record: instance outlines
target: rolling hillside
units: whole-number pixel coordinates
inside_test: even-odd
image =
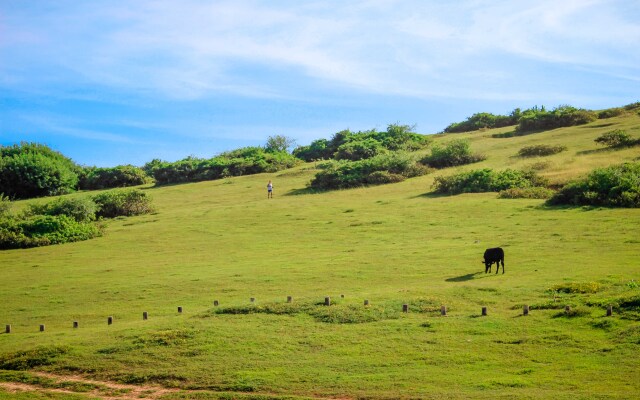
[[[632,398],[640,391],[637,355],[640,348],[640,209],[545,207],[542,200],[499,200],[494,193],[436,196],[431,193],[434,176],[478,168],[533,168],[559,185],[603,166],[640,159],[640,146],[611,151],[593,142],[602,133],[618,128],[640,138],[640,115],[626,115],[577,126],[516,137],[493,137],[514,127],[462,134],[436,135],[435,143],[469,137],[472,149],[488,157],[481,163],[443,170],[395,184],[311,194],[303,190],[316,171],[312,163],[281,172],[181,185],[143,188],[152,197],[157,213],[108,222],[104,237],[82,242],[24,250],[0,251],[0,326],[11,325],[11,334],[0,333],[0,398],[133,398],[133,387],[111,388],[113,381],[145,388],[146,398],[248,399],[353,399],[438,398],[521,399]],[[485,274],[481,258],[486,247],[505,248],[506,274]],[[549,157],[523,158],[516,155],[522,147],[536,144],[565,145],[569,150]],[[273,179],[275,198],[266,200],[266,181]],[[606,317],[606,306],[613,305],[613,316]],[[522,316],[524,304],[532,308],[528,316]],[[441,306],[447,306],[447,316],[441,316]],[[328,296],[332,306],[322,305]]]

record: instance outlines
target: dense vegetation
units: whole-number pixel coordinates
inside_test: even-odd
[[[510,169],[506,169],[501,171],[495,171],[489,168],[462,172],[449,176],[440,176],[436,177],[433,185],[436,193],[451,194],[489,192],[498,192],[513,188],[524,189],[535,187],[543,186],[547,183],[545,179],[539,176],[534,171],[523,171]]]
[[[131,189],[103,193],[91,198],[59,198],[45,204],[32,204],[25,210],[19,213],[11,213],[10,202],[3,199],[0,211],[0,249],[24,248],[50,245],[90,239],[102,235],[102,229],[100,223],[95,222],[98,217],[110,218],[145,214],[153,211],[149,197],[143,191]]]
[[[154,179],[158,185],[220,179],[229,177],[247,175],[268,172],[274,172],[292,167],[300,163],[298,159],[284,151],[269,151],[262,147],[247,147],[231,151],[209,159],[190,157],[174,162],[155,161],[153,165],[146,167],[152,171]]]
[[[79,190],[90,190],[132,186],[146,183],[148,178],[142,169],[129,165],[110,168],[82,167],[78,165],[70,159],[42,144],[25,142],[8,146],[0,146],[0,192],[12,199],[22,199],[66,194]]]
[[[21,143],[20,145],[0,146],[0,192],[7,196],[20,199],[33,197],[50,196],[69,193],[76,189],[78,182],[78,173],[79,167],[70,159],[44,145],[35,143]]]
[[[531,109],[524,111],[518,121],[516,131],[523,132],[539,131],[585,124],[594,121],[598,118],[596,113],[590,110],[580,109],[566,105],[557,107],[549,112],[544,107]]]
[[[309,182],[309,187],[313,189],[342,189],[368,185],[375,185],[400,182],[408,178],[426,174],[428,169],[416,161],[414,157],[405,153],[396,152],[358,161],[331,161],[324,163],[318,167],[322,170]]]
[[[91,167],[83,168],[80,175],[79,184],[79,189],[84,190],[94,190],[135,186],[143,184],[148,182],[149,178],[145,172],[140,168],[130,165],[126,165],[109,168],[103,168]]]
[[[618,207],[640,207],[640,162],[635,162],[595,169],[587,177],[573,181],[562,188],[547,202],[551,205],[576,205]]]
[[[321,160],[333,159],[357,161],[362,159],[371,158],[389,151],[413,151],[425,147],[429,142],[428,137],[413,132],[413,127],[406,125],[392,124],[387,127],[386,131],[380,132],[373,130],[361,132],[353,132],[346,130],[335,133],[330,140],[322,139],[315,140],[309,146],[299,146],[293,151],[293,155],[307,162]]]
[[[444,168],[468,164],[478,162],[487,158],[483,155],[471,153],[469,140],[455,139],[443,146],[435,145],[431,148],[431,154],[423,158],[420,162],[433,168]]]
[[[444,129],[444,133],[457,133],[473,131],[483,129],[498,128],[517,124],[518,121],[522,113],[520,109],[518,108],[508,115],[496,115],[484,112],[474,114],[466,120],[462,122],[452,123]]]
[[[516,125],[516,131],[511,134],[525,133],[585,124],[600,118],[611,118],[639,108],[636,102],[622,108],[614,108],[602,111],[598,113],[590,110],[576,108],[568,105],[561,105],[550,111],[543,107],[535,107],[524,110],[516,109],[508,115],[496,115],[489,113],[476,113],[462,122],[452,123],[444,129],[443,133],[457,133],[474,131],[487,128],[495,128]]]

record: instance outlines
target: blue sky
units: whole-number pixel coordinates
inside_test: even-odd
[[[391,123],[415,125],[419,133],[434,133],[479,111],[506,114],[517,107],[572,105],[596,110],[640,101],[640,2],[628,0],[537,0],[394,1],[390,0],[318,1],[91,0],[36,0],[30,1],[0,0],[0,145],[26,141],[45,143],[83,165],[112,166],[123,164],[141,165],[157,157],[171,162],[191,155],[209,158],[225,150],[264,144],[270,135],[287,135],[303,145],[341,130],[385,129]]]

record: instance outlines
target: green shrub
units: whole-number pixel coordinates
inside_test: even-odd
[[[457,139],[448,143],[444,146],[435,145],[432,149],[430,155],[422,159],[420,162],[433,168],[442,168],[462,165],[481,161],[487,158],[481,155],[473,154],[470,149],[469,140]]]
[[[30,207],[32,214],[47,215],[55,216],[60,215],[65,215],[74,219],[79,222],[88,222],[96,219],[97,204],[88,198],[60,198],[46,204],[38,205],[32,204]]]
[[[601,135],[593,141],[599,144],[609,147],[622,147],[633,146],[640,143],[640,140],[635,140],[628,134],[624,130],[618,129],[614,129],[616,130],[609,131]]]
[[[524,111],[518,122],[516,129],[517,132],[526,132],[553,129],[561,127],[565,127],[585,124],[597,120],[597,115],[593,111],[582,109],[578,109],[571,106],[565,105],[558,107],[551,111],[548,111],[543,107],[539,109],[537,107]]]
[[[427,174],[428,169],[416,162],[412,156],[404,153],[390,153],[359,161],[333,161],[320,165],[321,170],[310,182],[309,187],[315,189],[339,189],[396,182],[412,177]]]
[[[442,176],[436,177],[433,185],[436,193],[451,194],[467,193],[490,192],[497,192],[513,188],[528,188],[545,185],[547,182],[532,171],[521,171],[509,169],[497,172],[490,169],[489,168],[464,172],[449,176]]]
[[[335,154],[335,160],[347,160],[356,161],[373,157],[387,152],[387,151],[380,142],[371,138],[362,140],[349,142],[342,145],[338,148]]]
[[[308,162],[324,159],[345,159],[353,161],[372,157],[384,153],[384,149],[392,151],[415,151],[428,145],[430,141],[426,136],[415,133],[410,125],[392,124],[387,126],[386,131],[379,132],[375,130],[356,132],[345,130],[335,133],[330,140],[322,139],[314,141],[308,146],[301,146],[292,151],[295,156]]]
[[[99,227],[92,223],[79,222],[72,218],[65,215],[37,215],[20,218],[16,217],[3,218],[0,222],[0,249],[27,248],[85,240],[99,236],[101,233]]]
[[[190,157],[171,163],[166,162],[154,161],[152,165],[148,165],[147,169],[151,171],[158,185],[174,183],[192,182],[221,179],[232,176],[238,176],[269,172],[274,172],[284,169],[290,168],[299,164],[300,160],[292,155],[285,152],[269,152],[261,147],[246,147],[225,153],[210,159],[202,159]]]
[[[127,190],[116,190],[102,193],[93,197],[94,200],[98,207],[97,216],[105,218],[114,218],[120,216],[131,216],[145,214],[153,212],[151,201],[145,192],[135,189]]]
[[[622,115],[625,111],[624,108],[612,108],[604,110],[603,110],[598,113],[598,119],[606,119]]]
[[[545,156],[556,154],[567,150],[566,146],[537,145],[536,145],[526,146],[522,148],[518,151],[518,155],[522,157],[526,157]]]
[[[636,162],[595,169],[585,178],[571,182],[558,191],[552,198],[546,202],[550,205],[578,205],[640,208],[640,162]]]
[[[444,133],[456,133],[472,131],[487,128],[497,128],[516,124],[519,118],[521,113],[520,109],[515,109],[509,116],[501,115],[496,115],[484,112],[474,114],[465,121],[451,124],[444,129]]]
[[[72,192],[77,187],[78,179],[77,171],[79,167],[71,160],[59,153],[52,150],[44,145],[33,143],[20,143],[22,144],[4,147],[0,145],[0,192],[9,197],[22,199],[27,198],[57,195]]]
[[[526,188],[510,188],[499,192],[498,198],[505,199],[547,199],[551,197],[555,192],[553,190],[543,187],[530,187]]]
[[[79,182],[79,188],[83,190],[94,190],[114,188],[134,186],[140,185],[147,182],[147,174],[140,168],[130,165],[124,165],[111,168],[85,168]]]

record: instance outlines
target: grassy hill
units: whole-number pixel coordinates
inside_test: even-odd
[[[637,356],[640,345],[640,209],[548,208],[539,200],[498,200],[495,193],[434,197],[431,186],[436,175],[477,168],[534,168],[555,183],[564,183],[597,167],[640,159],[639,147],[616,150],[602,149],[593,139],[616,127],[640,138],[640,116],[629,115],[524,136],[497,138],[493,135],[513,131],[510,127],[465,134],[437,135],[435,143],[463,137],[470,138],[473,150],[488,156],[482,163],[444,170],[397,184],[305,195],[305,186],[316,172],[313,163],[282,172],[191,184],[144,188],[153,198],[156,214],[110,221],[103,237],[79,243],[0,252],[0,329],[11,323],[12,334],[0,334],[0,398],[134,398],[132,386],[111,387],[107,381],[143,386],[147,397],[215,399],[284,399],[329,398],[349,399],[436,398],[523,399],[632,398],[640,391]],[[506,274],[484,274],[483,249],[497,246],[505,248]],[[565,145],[569,150],[552,156],[532,159],[515,156],[521,147],[538,144]],[[275,199],[266,199],[266,182],[273,179]],[[521,316],[524,304],[532,307],[529,316]],[[613,304],[613,317],[605,317],[608,304]],[[441,305],[447,306],[447,317],[441,316]],[[38,392],[14,391],[36,387]],[[328,295],[333,305],[322,305]]]

